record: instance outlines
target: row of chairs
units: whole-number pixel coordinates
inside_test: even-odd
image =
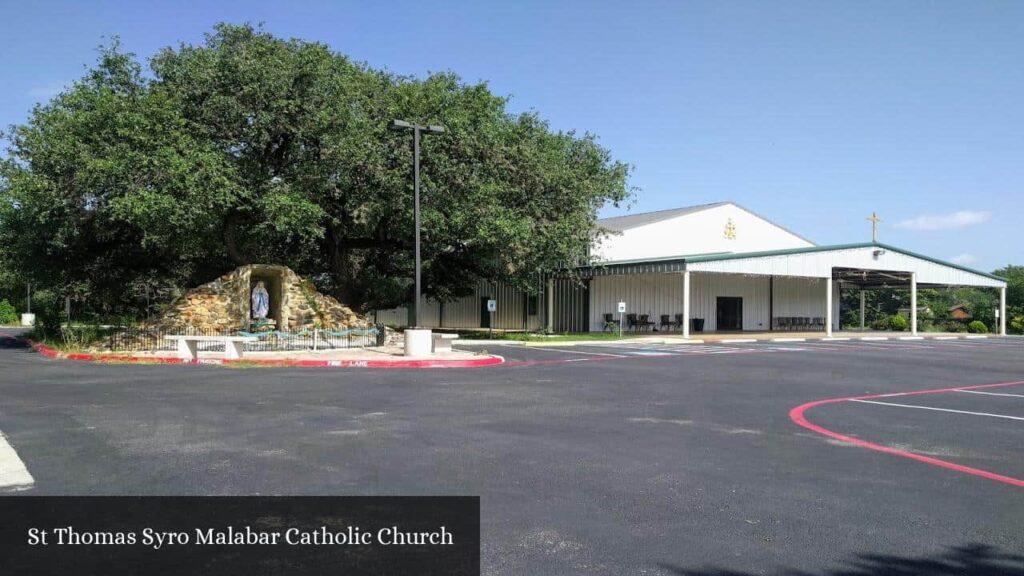
[[[825,331],[825,319],[822,317],[777,317],[773,319],[774,323],[774,329],[782,331]]]
[[[652,321],[649,314],[634,314],[630,313],[625,315],[625,324],[624,328],[635,331],[648,331],[653,327],[657,326],[658,330],[676,330],[681,328],[683,315],[680,313],[674,315],[674,320],[671,315],[666,314],[660,315],[660,321],[656,322]],[[604,313],[604,331],[615,330],[618,328],[619,321],[613,313]]]

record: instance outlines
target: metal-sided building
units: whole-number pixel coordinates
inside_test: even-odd
[[[820,246],[730,201],[711,204],[609,218],[597,221],[604,232],[591,248],[592,264],[577,270],[580,282],[553,275],[538,282],[538,295],[529,295],[500,284],[481,284],[473,295],[449,303],[424,302],[424,326],[457,329],[485,328],[563,332],[600,331],[619,319],[618,303],[626,303],[628,324],[678,331],[686,337],[695,326],[707,331],[839,330],[839,291],[905,287],[911,291],[911,330],[917,332],[917,289],[921,287],[967,286],[996,289],[1000,295],[1000,333],[1005,334],[1006,281],[989,274],[877,242]],[[404,326],[408,315],[405,308],[377,312],[378,322]],[[493,299],[499,304],[493,314],[487,311],[487,301]],[[860,325],[853,328],[863,328],[863,295]]]

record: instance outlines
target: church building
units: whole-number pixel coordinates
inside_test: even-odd
[[[591,264],[575,270],[583,280],[573,280],[554,274],[539,281],[537,296],[498,284],[482,283],[473,295],[451,302],[425,302],[422,316],[426,327],[456,329],[546,330],[558,333],[615,330],[620,320],[625,331],[670,331],[689,337],[693,331],[718,332],[820,331],[829,335],[837,329],[864,329],[863,291],[887,288],[910,289],[910,331],[917,333],[917,289],[925,287],[976,287],[996,289],[1000,295],[999,333],[1005,334],[1006,281],[993,275],[878,242],[821,246],[735,203],[723,202],[614,217],[596,221],[603,233],[591,248]],[[851,290],[861,293],[860,322],[855,326],[839,326],[839,294]],[[377,321],[394,325],[406,325],[407,309],[377,311]]]

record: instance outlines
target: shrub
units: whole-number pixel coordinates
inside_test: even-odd
[[[949,332],[958,333],[962,333],[967,331],[967,327],[964,323],[957,321],[950,321],[952,322],[947,322],[944,326],[945,331]]]
[[[1013,318],[1010,323],[1009,327],[1009,331],[1016,334],[1024,334],[1024,315],[1018,315]]]
[[[887,319],[879,319],[871,322],[870,327],[873,330],[888,330],[889,326]]]
[[[18,321],[18,317],[16,309],[5,299],[0,300],[0,325],[16,324]]]
[[[983,334],[988,332],[987,326],[982,322],[978,320],[974,320],[968,324],[967,328],[968,332],[973,333]]]
[[[909,326],[907,319],[900,315],[894,315],[889,317],[887,322],[889,330],[898,331],[906,331]]]

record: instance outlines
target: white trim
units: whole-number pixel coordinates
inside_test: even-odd
[[[718,342],[725,343],[750,343],[757,342],[757,339],[749,338],[741,338],[737,339],[723,339]]]
[[[773,342],[804,342],[808,339],[804,338],[774,338],[770,340]]]
[[[868,337],[860,337],[859,340],[866,341],[881,341],[888,340],[891,338],[887,337],[874,336],[870,336]]]

